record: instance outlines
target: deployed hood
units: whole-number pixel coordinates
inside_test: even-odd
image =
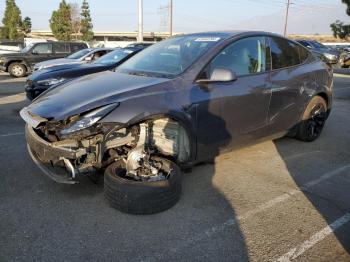
[[[61,65],[69,64],[74,63],[80,63],[81,61],[77,59],[61,58],[59,59],[55,59],[41,62],[36,64],[35,67],[39,68],[40,67],[45,67]]]
[[[46,119],[63,120],[73,115],[79,114],[98,107],[116,102],[120,102],[123,94],[134,92],[143,93],[144,89],[171,80],[162,78],[136,76],[120,73],[108,71],[86,76],[76,79],[68,83],[59,86],[42,95],[26,108],[32,115],[36,115]]]

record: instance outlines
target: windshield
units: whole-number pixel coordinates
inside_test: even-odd
[[[84,49],[82,50],[81,50],[72,54],[67,57],[69,59],[79,59],[81,58],[90,52],[92,51],[89,49]]]
[[[312,41],[314,42],[311,42],[313,46],[317,48],[327,49],[329,48],[324,45],[316,41]]]
[[[32,43],[28,45],[21,50],[21,53],[26,53],[27,52],[33,47],[34,43]]]
[[[130,74],[138,74],[146,76],[157,75],[167,77],[173,77],[182,73],[199,57],[210,48],[216,44],[220,39],[220,37],[207,36],[195,36],[180,36],[163,41],[149,47],[133,57],[121,65],[117,70],[125,71]]]
[[[117,49],[105,55],[93,62],[95,64],[101,64],[108,65],[112,64],[117,63],[126,57],[134,52],[134,51],[126,49]]]

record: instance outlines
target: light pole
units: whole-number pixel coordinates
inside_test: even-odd
[[[284,34],[285,38],[287,33],[288,17],[289,13],[290,0],[288,0],[287,3],[286,13],[285,20]]]
[[[170,1],[169,4],[169,33],[170,37],[172,36],[173,32],[173,0],[168,0]]]
[[[138,0],[138,37],[137,41],[139,42],[143,42],[143,0]]]

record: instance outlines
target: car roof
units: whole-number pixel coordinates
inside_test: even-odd
[[[225,31],[211,31],[194,33],[186,34],[182,34],[188,36],[207,37],[218,37],[222,38],[227,39],[237,36],[247,36],[256,34],[257,35],[261,35],[272,36],[283,37],[281,35],[269,32],[263,31],[259,31],[241,30],[229,30]]]

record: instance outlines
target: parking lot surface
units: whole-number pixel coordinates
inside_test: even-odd
[[[163,260],[178,261],[350,261],[350,78],[346,76],[335,76],[334,106],[321,138],[310,144],[287,138],[269,141],[218,156],[213,164],[204,164],[194,167],[192,171],[185,174],[183,185],[183,194],[178,204],[169,210],[159,214],[144,216],[135,216],[122,213],[109,207],[103,198],[103,179],[96,184],[86,177],[82,178],[79,184],[70,186],[57,184],[41,173],[27,154],[23,132],[24,124],[17,112],[28,103],[23,93],[24,79],[13,79],[0,74],[0,180],[0,261],[159,261]]]

